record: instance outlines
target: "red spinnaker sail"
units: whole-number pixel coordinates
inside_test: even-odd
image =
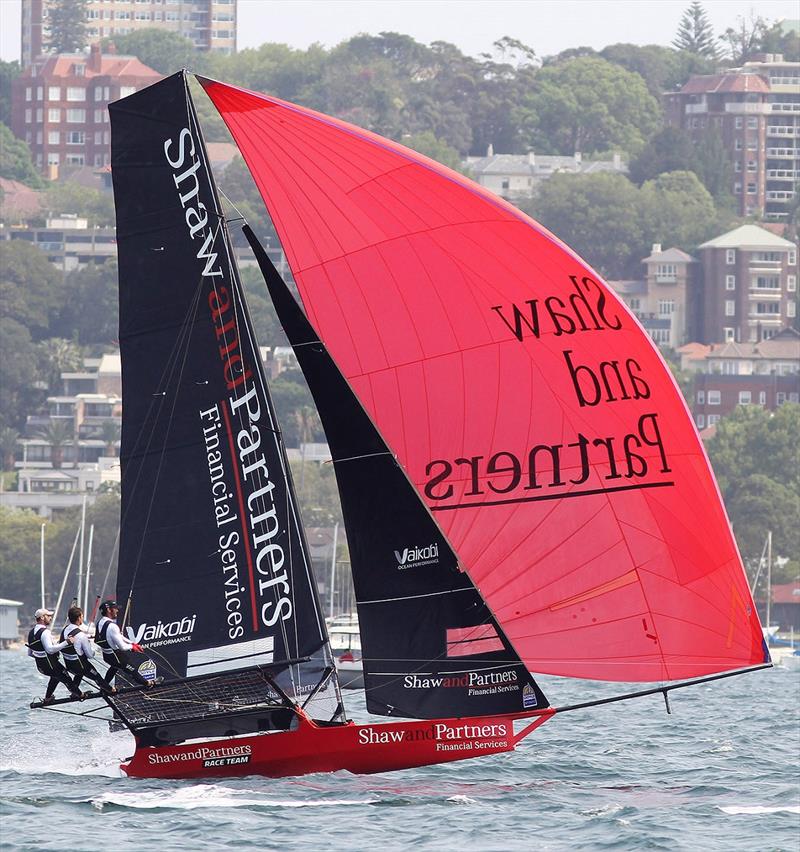
[[[206,80],[203,84],[237,142],[273,219],[311,320],[523,660],[533,672],[619,681],[677,680],[765,662],[761,628],[719,494],[690,415],[659,352],[624,305],[585,263],[532,219],[465,178],[397,144],[343,122],[270,97]]]

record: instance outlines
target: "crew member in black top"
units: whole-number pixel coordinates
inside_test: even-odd
[[[81,608],[73,605],[68,612],[68,622],[60,634],[60,642],[71,639],[73,644],[64,648],[61,652],[67,671],[74,676],[76,690],[80,685],[81,680],[85,677],[95,682],[101,691],[108,692],[116,691],[106,685],[101,675],[94,667],[90,661],[94,656],[94,651],[88,635],[82,628],[83,620],[83,613]]]
[[[59,658],[59,651],[71,644],[68,639],[58,644],[54,644],[49,628],[54,613],[50,610],[42,608],[36,610],[35,617],[36,623],[29,632],[27,644],[29,656],[33,658],[39,672],[49,678],[45,696],[41,704],[53,703],[55,690],[58,683],[65,685],[73,698],[83,698],[82,694],[78,691],[77,686],[62,664]]]
[[[116,601],[108,600],[102,603],[100,607],[101,617],[96,624],[95,643],[102,650],[104,661],[110,666],[104,677],[104,683],[109,686],[119,670],[123,673],[123,677],[127,679],[151,688],[155,683],[142,676],[130,655],[130,651],[144,653],[141,645],[129,642],[122,634],[116,622],[119,612],[119,607]]]

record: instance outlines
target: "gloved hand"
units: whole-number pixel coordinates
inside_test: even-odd
[[[141,645],[133,642],[132,646],[132,650],[138,653],[143,653],[143,649]]]

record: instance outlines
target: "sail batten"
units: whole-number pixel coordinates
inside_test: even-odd
[[[309,318],[511,642],[531,671],[632,682],[683,678],[757,664],[767,659],[758,619],[715,482],[687,408],[654,344],[610,288],[568,248],[521,212],[466,179],[386,139],[279,100],[204,79],[203,84],[239,146],[275,224]],[[690,622],[671,617],[691,612]],[[616,658],[599,652],[614,647]]]

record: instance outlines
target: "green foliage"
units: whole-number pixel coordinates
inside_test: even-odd
[[[678,246],[690,251],[707,239],[713,237],[717,227],[717,218],[713,199],[694,173],[690,171],[674,171],[661,174],[655,179],[644,183],[641,189],[641,197],[646,237],[669,246]]]
[[[297,487],[302,517],[306,526],[332,526],[337,522],[342,524],[342,516],[333,464],[304,461],[291,462],[292,475]],[[343,537],[343,530],[340,530],[340,537]]]
[[[10,427],[20,429],[24,426],[26,415],[32,411],[44,400],[45,394],[41,388],[37,387],[37,352],[28,329],[19,322],[4,315],[0,320],[0,426]]]
[[[577,151],[588,153],[618,149],[634,154],[641,150],[647,140],[658,128],[661,118],[660,105],[649,92],[642,77],[602,59],[591,57],[581,57],[560,64],[542,68],[535,78],[533,92],[526,103],[536,118],[529,142],[531,148],[541,152],[567,155]]]
[[[44,337],[50,327],[50,322],[58,304],[59,273],[43,253],[29,241],[16,239],[9,241],[0,241],[0,303],[3,307],[3,315],[23,325],[37,338]]]
[[[719,422],[716,433],[706,446],[743,556],[749,560],[759,556],[767,530],[773,530],[773,547],[776,555],[792,556],[800,552],[800,525],[796,522],[800,514],[800,470],[797,463],[800,428],[800,406],[787,404],[772,413],[756,406],[741,406]]]
[[[624,175],[609,173],[585,175],[556,174],[543,183],[532,205],[525,205],[525,209],[596,268],[600,273],[608,277],[621,277],[639,272],[638,261],[642,258],[647,242],[643,225],[641,193]]]
[[[2,467],[2,471],[12,471],[14,468],[14,461],[17,448],[17,444],[20,434],[16,429],[9,427],[0,428],[0,460]]]
[[[203,70],[205,55],[196,51],[192,41],[175,32],[149,27],[136,30],[124,35],[116,35],[111,39],[103,39],[104,48],[112,39],[119,54],[135,56],[147,66],[165,75],[170,75],[185,67],[201,74]]]
[[[48,47],[55,53],[73,53],[79,51],[87,45],[87,8],[88,0],[54,0],[48,6],[47,43]]]
[[[16,138],[8,127],[3,122],[0,126],[0,177],[19,181],[35,189],[40,189],[45,185],[43,180],[36,170],[32,160],[29,147],[21,140]]]
[[[16,510],[0,506],[0,541],[3,545],[0,549],[0,586],[3,590],[3,595],[10,599],[22,601],[31,613],[39,604],[39,564],[40,540],[42,519],[33,512]]]
[[[402,141],[404,145],[456,171],[461,171],[461,158],[457,150],[435,136],[433,132],[427,131],[405,137]]]
[[[284,443],[288,447],[297,447],[303,442],[325,441],[324,434],[318,421],[311,416],[311,412],[315,412],[313,400],[301,372],[297,370],[286,370],[269,384],[278,420],[281,425]]]
[[[236,156],[217,179],[217,183],[224,194],[236,207],[231,215],[241,214],[264,246],[277,245],[277,236],[260,194],[246,165],[241,156]],[[242,235],[239,227],[235,226],[230,230],[235,245],[247,245],[246,239]]]
[[[800,35],[796,30],[784,29],[781,22],[775,22],[765,31],[761,39],[760,51],[765,53],[782,54],[786,62],[800,62]]]
[[[288,342],[278,321],[271,301],[268,296],[263,276],[257,267],[248,267],[241,270],[241,279],[244,286],[247,302],[256,337],[260,345],[267,346],[287,346]]]
[[[83,362],[83,353],[80,347],[72,340],[56,337],[50,337],[37,344],[38,366],[37,373],[46,384],[50,394],[58,396],[61,392],[61,373],[81,369]]]
[[[63,447],[74,439],[74,428],[71,420],[65,420],[57,419],[51,420],[44,426],[37,430],[37,435],[50,445],[50,458],[53,469],[60,469],[63,462]]]
[[[640,74],[645,81],[649,91],[655,98],[660,99],[665,91],[679,89],[689,78],[692,74],[708,74],[715,70],[716,64],[713,60],[685,51],[678,51],[658,45],[647,45],[643,46],[621,43],[608,46],[599,53],[600,57],[621,66],[629,71]]]
[[[695,0],[684,12],[680,22],[676,36],[672,43],[676,50],[683,50],[687,52],[711,59],[716,59],[717,51],[712,27],[700,2]]]
[[[76,214],[80,217],[87,219],[92,226],[113,226],[115,222],[115,215],[113,197],[110,192],[104,192],[69,181],[61,181],[50,184],[47,193],[47,202],[48,208],[55,216],[64,213]]]
[[[764,19],[757,15],[751,10],[749,17],[737,16],[737,25],[728,29],[718,38],[723,44],[726,55],[734,65],[740,65],[751,59],[757,54],[761,52],[761,45],[768,32],[768,28]]]
[[[54,323],[54,330],[62,337],[72,336],[80,345],[99,344],[108,344],[116,341],[118,334],[118,267],[116,258],[109,258],[105,263],[91,264],[69,273],[63,285],[63,296],[57,320]]]
[[[16,60],[9,62],[0,60],[0,122],[6,125],[10,125],[11,121],[12,85],[14,80],[21,72],[19,64]],[[0,147],[6,143],[4,139]]]

